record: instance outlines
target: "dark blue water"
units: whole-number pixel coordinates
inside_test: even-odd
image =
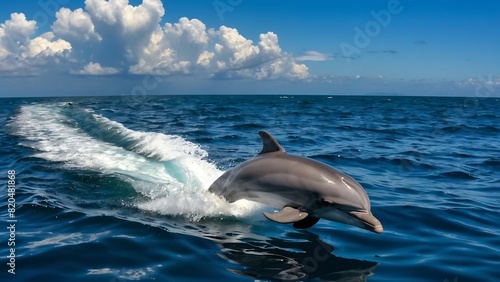
[[[311,280],[336,281],[496,281],[500,276],[500,103],[498,99],[390,97],[260,96],[164,96],[160,97],[101,97],[53,99],[2,99],[0,109],[1,196],[0,201],[0,281],[120,281],[139,280],[172,281],[240,281]],[[257,154],[261,148],[258,130],[269,130],[289,153],[310,157],[346,172],[363,185],[371,199],[372,211],[385,227],[382,235],[324,220],[308,230],[298,230],[266,220],[260,212],[270,208],[247,202],[227,203],[205,191],[220,174]],[[9,220],[15,220],[15,275],[8,273],[9,240]],[[15,170],[15,214],[8,218],[8,170]]]

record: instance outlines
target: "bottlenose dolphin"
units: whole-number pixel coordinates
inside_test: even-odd
[[[281,210],[275,213],[263,213],[266,218],[277,223],[293,223],[293,227],[302,229],[311,227],[318,222],[320,218],[355,226],[377,233],[381,233],[383,228],[379,220],[373,216],[370,210],[370,201],[365,191],[360,184],[349,176],[329,166],[311,159],[287,154],[281,146],[268,131],[258,131],[263,143],[262,151],[255,157],[227,171],[222,175],[209,187],[209,191],[231,202],[243,199],[259,202]]]

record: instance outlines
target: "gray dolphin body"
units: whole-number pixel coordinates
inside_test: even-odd
[[[363,187],[349,176],[329,166],[311,159],[287,154],[271,134],[265,131],[260,131],[259,134],[263,142],[263,149],[257,156],[227,171],[210,186],[209,191],[224,198],[230,202],[245,199],[265,204],[281,210],[275,213],[264,213],[265,217],[272,221],[280,223],[292,223],[297,228],[309,228],[318,222],[320,218],[356,226],[377,233],[381,233],[383,228],[379,220],[374,217],[370,210],[370,201]]]

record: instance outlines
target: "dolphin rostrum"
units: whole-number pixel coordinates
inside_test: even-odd
[[[230,202],[245,199],[265,204],[281,210],[275,213],[264,212],[264,216],[270,220],[279,223],[293,223],[293,227],[302,229],[311,227],[318,222],[320,218],[355,226],[377,233],[381,233],[383,228],[379,220],[373,216],[370,210],[370,201],[365,191],[360,184],[349,176],[329,166],[311,159],[287,154],[271,134],[266,131],[258,131],[263,143],[262,151],[255,157],[227,171],[222,175],[210,186],[209,191],[224,198]]]

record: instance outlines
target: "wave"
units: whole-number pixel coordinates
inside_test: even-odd
[[[467,180],[474,180],[478,178],[469,173],[461,171],[447,171],[449,172],[444,172],[439,174],[439,175],[447,177],[460,179]]]
[[[12,133],[22,138],[21,144],[35,150],[34,157],[61,164],[66,169],[78,169],[98,172],[104,175],[115,175],[130,184],[139,193],[149,199],[135,204],[140,209],[170,215],[183,215],[195,220],[205,217],[224,215],[243,216],[252,213],[259,205],[246,201],[230,204],[207,191],[213,181],[224,172],[205,159],[209,154],[198,145],[186,140],[179,136],[153,132],[144,132],[128,129],[122,124],[95,113],[91,110],[71,106],[66,103],[57,104],[34,104],[21,107],[18,114],[9,123]]]
[[[364,126],[363,127],[359,126],[344,125],[340,125],[339,127],[338,125],[338,129],[348,131],[348,132],[353,131],[371,132],[376,133],[385,134],[396,135],[400,135],[404,132],[401,131],[405,129],[403,128],[389,128],[378,127],[380,128]]]
[[[310,156],[310,158],[317,159],[329,163],[349,163],[349,162],[361,164],[365,166],[380,166],[382,165],[390,167],[399,167],[400,170],[412,170],[419,169],[427,171],[431,171],[438,168],[433,164],[424,162],[418,158],[415,158],[415,154],[412,151],[404,152],[404,155],[398,154],[391,156],[383,156],[361,157],[357,154],[352,154],[348,149],[331,154],[319,154]],[[424,155],[428,153],[418,153]]]
[[[238,130],[252,130],[256,129],[256,130],[264,128],[264,126],[262,125],[251,122],[251,123],[236,124],[232,126],[233,129]]]
[[[444,126],[440,128],[437,129],[445,132],[454,133],[465,131],[472,131],[477,133],[488,134],[492,134],[500,132],[500,128],[499,128],[495,126],[488,125],[480,126],[471,126],[464,124],[457,124],[459,125]]]
[[[484,161],[480,164],[482,165],[491,167],[496,168],[500,168],[500,160],[490,159]]]

